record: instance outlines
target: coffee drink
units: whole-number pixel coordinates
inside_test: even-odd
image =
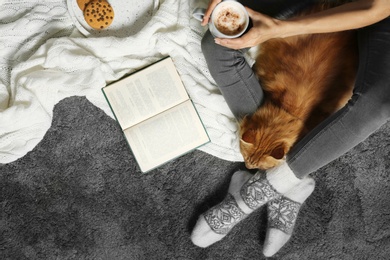
[[[249,23],[249,16],[247,11],[243,5],[235,0],[224,0],[217,5],[212,12],[209,22],[209,29],[211,33],[214,37],[227,38],[236,38],[241,36],[245,32],[248,27]],[[193,12],[193,17],[198,20],[202,21],[205,15],[206,9],[202,8],[195,8]]]
[[[232,5],[226,5],[220,7],[218,11],[213,17],[214,21],[214,25],[216,26],[217,30],[224,34],[229,36],[236,35],[242,32],[246,27],[246,17],[244,12],[238,8]]]

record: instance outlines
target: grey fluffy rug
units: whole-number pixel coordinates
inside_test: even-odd
[[[225,239],[205,249],[198,248],[191,243],[189,237],[198,215],[224,198],[233,172],[243,167],[242,163],[227,162],[196,150],[144,175],[140,172],[116,122],[82,97],[73,97],[61,101],[55,108],[52,126],[38,146],[24,157],[12,163],[0,166],[0,259],[128,259],[132,260],[159,259],[201,260],[206,259],[263,259],[262,250],[266,227],[266,208],[261,208],[233,229]],[[274,258],[281,259],[390,259],[390,124],[387,124],[347,154],[313,174],[317,183],[315,191],[302,207],[293,236],[290,241]]]

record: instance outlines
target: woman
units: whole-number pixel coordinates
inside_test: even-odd
[[[314,187],[314,182],[306,176],[342,155],[361,142],[389,120],[390,112],[390,0],[357,0],[314,14],[286,20],[279,20],[261,12],[263,7],[257,8],[260,1],[239,1],[246,5],[251,4],[251,9],[247,9],[253,25],[242,37],[235,39],[215,39],[207,32],[202,41],[202,48],[210,71],[234,115],[238,118],[254,112],[262,104],[263,94],[258,81],[249,65],[245,62],[244,53],[246,49],[273,38],[282,38],[295,35],[332,32],[354,29],[358,29],[359,59],[359,67],[352,97],[346,106],[323,122],[295,145],[288,155],[285,163],[264,173],[257,173],[253,176],[241,171],[234,174],[228,196],[219,204],[202,215],[194,229],[192,236],[193,242],[200,246],[207,246],[223,238],[231,228],[254,210],[265,204],[287,202],[294,208],[294,219],[285,225],[273,225],[271,217],[263,253],[268,256],[277,252],[291,236],[292,228],[300,205],[311,193]],[[222,0],[211,0],[202,23],[206,25],[213,9]],[[218,222],[218,213],[224,210],[230,213],[232,221],[228,223]],[[262,0],[271,6],[275,1]],[[277,1],[279,10],[285,6]],[[300,1],[306,3],[310,1]]]

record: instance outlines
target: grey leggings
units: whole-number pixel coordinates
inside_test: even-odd
[[[387,122],[390,117],[390,17],[373,25],[358,30],[359,58],[359,67],[353,95],[347,105],[324,121],[294,146],[287,156],[287,162],[297,177],[302,178],[342,155],[364,140],[381,126]],[[211,35],[208,31],[202,40],[202,49],[210,71],[234,115],[238,118],[256,111],[263,101],[263,92],[260,85],[251,68],[247,63],[244,57],[245,50],[233,50],[215,44]]]

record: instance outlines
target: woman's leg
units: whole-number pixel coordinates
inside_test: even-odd
[[[259,82],[250,66],[246,61],[244,56],[245,50],[233,50],[219,45],[214,42],[214,38],[208,30],[202,40],[202,50],[206,60],[210,73],[216,82],[229,107],[236,118],[240,118],[248,114],[255,112],[263,99],[263,92],[260,86]]]
[[[364,140],[381,126],[387,122],[390,117],[390,17],[380,22],[359,30],[359,67],[354,92],[352,97],[346,106],[323,122],[293,147],[287,158],[287,162],[290,167],[297,177],[301,178],[307,175],[339,157]]]

